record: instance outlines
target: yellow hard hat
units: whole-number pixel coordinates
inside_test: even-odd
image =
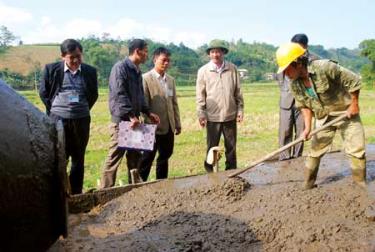
[[[277,73],[280,73],[284,71],[291,63],[304,54],[306,50],[300,45],[297,43],[289,42],[291,43],[284,44],[279,47],[276,52],[276,57],[277,63],[279,67]]]

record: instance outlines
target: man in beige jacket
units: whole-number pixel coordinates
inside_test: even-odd
[[[228,51],[224,41],[216,40],[212,40],[206,51],[210,58],[210,62],[200,68],[197,75],[196,92],[197,109],[199,122],[200,125],[207,128],[207,154],[211,147],[218,146],[220,141],[221,134],[224,134],[224,139],[226,162],[226,169],[237,169],[236,151],[237,123],[243,121],[243,109],[244,105],[243,98],[240,86],[240,81],[239,74],[235,65],[229,62],[224,60],[224,56]],[[204,165],[207,172],[212,172],[213,166],[204,161]]]
[[[163,47],[160,47],[154,50],[153,56],[154,68],[143,75],[143,83],[145,98],[146,102],[150,108],[150,112],[157,114],[160,118],[160,123],[157,128],[156,135],[156,139],[153,151],[149,152],[144,152],[141,159],[138,170],[143,181],[146,181],[149,175],[151,167],[157,151],[159,152],[156,164],[156,179],[163,179],[168,177],[168,160],[171,156],[173,152],[174,142],[174,134],[178,135],[181,131],[181,127],[178,103],[177,102],[175,80],[166,73],[170,63],[170,51]]]

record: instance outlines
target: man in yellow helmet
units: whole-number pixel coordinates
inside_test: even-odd
[[[280,89],[279,112],[279,146],[281,147],[291,142],[297,138],[301,134],[304,129],[304,124],[303,117],[299,109],[296,108],[295,104],[295,100],[289,87],[289,79],[285,77],[284,73],[282,72],[276,75],[276,78]],[[304,143],[302,142],[293,147],[284,151],[279,154],[279,161],[295,158],[302,156],[303,148]],[[306,34],[300,33],[295,35],[291,38],[291,42],[299,43],[305,50],[308,46],[308,38]],[[314,54],[308,53],[309,61],[318,59],[318,57]]]
[[[301,109],[304,120],[305,128],[302,134],[307,140],[311,130],[312,117],[315,117],[315,125],[317,128],[343,114],[347,115],[346,119],[320,132],[313,137],[310,151],[306,163],[304,188],[309,189],[316,187],[315,182],[317,175],[321,158],[329,149],[334,137],[335,132],[339,131],[343,139],[344,149],[350,160],[352,171],[353,181],[364,188],[366,184],[366,173],[365,142],[364,131],[359,114],[359,92],[361,85],[359,76],[330,60],[319,60],[309,61],[306,50],[296,43],[289,43],[279,47],[276,53],[277,62],[279,67],[278,73],[284,73],[291,81],[291,90],[296,101],[297,108]]]

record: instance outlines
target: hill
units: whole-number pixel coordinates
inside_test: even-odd
[[[60,58],[59,46],[51,44],[42,45],[26,45],[11,47],[4,53],[0,54],[0,77],[4,79],[15,88],[26,88],[33,82],[35,87],[41,74],[41,70],[46,63],[55,61]],[[248,43],[241,40],[236,41],[226,42],[229,52],[226,58],[249,74],[245,77],[247,81],[254,82],[267,80],[271,80],[274,72],[276,71],[276,65],[274,56],[277,48],[271,44],[255,42]],[[166,44],[147,40],[149,46],[150,56],[146,64],[142,66],[142,71],[146,71],[153,67],[151,54],[154,49],[159,46],[163,46],[169,49],[172,54],[172,64],[169,73],[175,77],[178,85],[192,85],[195,81],[197,70],[209,60],[204,50],[209,46],[205,44],[194,50],[181,43],[177,45],[172,43]],[[98,69],[100,84],[106,84],[111,68],[115,62],[123,58],[126,54],[128,41],[117,40],[109,39],[105,40],[94,37],[88,37],[80,40],[84,48],[84,58],[85,62],[94,66]],[[336,61],[355,72],[359,73],[362,67],[369,63],[368,59],[360,55],[360,49],[335,48],[327,49],[320,45],[311,45],[309,50],[321,57],[331,59]]]
[[[309,50],[314,53],[318,55],[322,58],[331,59],[350,69],[355,72],[359,73],[362,67],[363,66],[369,63],[369,61],[367,58],[360,55],[360,49],[352,49],[352,50],[345,48],[333,48],[326,50],[325,50],[323,46],[319,45],[311,45],[313,46],[309,46]]]
[[[12,47],[4,53],[0,55],[0,70],[5,70],[7,69],[12,72],[21,74],[25,76],[31,73],[36,67],[41,68],[47,63],[53,62],[60,57],[60,50],[58,45],[24,45],[20,46]]]

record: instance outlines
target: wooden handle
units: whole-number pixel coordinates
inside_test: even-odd
[[[275,155],[280,153],[285,150],[286,150],[299,143],[304,141],[304,137],[299,137],[299,138],[295,140],[273,152],[268,154],[260,159],[253,162],[247,167],[241,170],[240,170],[228,175],[229,179],[243,173],[257,165],[267,160]],[[325,124],[321,127],[313,130],[309,135],[309,137],[310,137],[316,134],[322,130],[327,128],[344,119],[348,116],[346,114],[340,116],[329,122]]]

